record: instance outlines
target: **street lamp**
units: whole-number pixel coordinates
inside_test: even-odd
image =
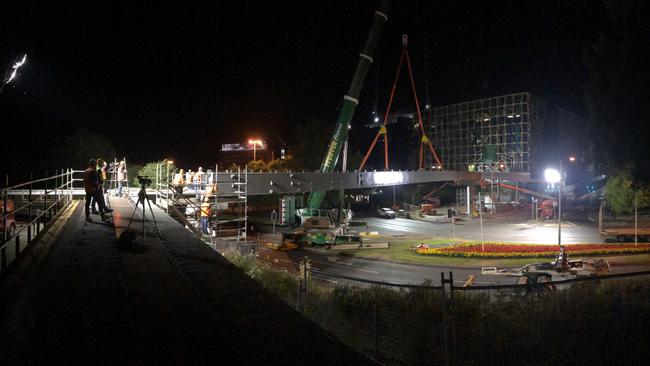
[[[560,169],[559,171],[555,169],[550,168],[545,170],[544,175],[546,181],[552,184],[559,183],[558,186],[558,245],[561,249],[561,221],[562,213],[561,208],[562,208],[561,204],[562,182],[562,177],[561,175],[562,163],[560,159]]]
[[[256,161],[256,149],[258,145],[262,148],[263,144],[262,140],[258,139],[249,139],[248,142],[251,145],[253,145],[254,156],[253,157],[253,161]]]

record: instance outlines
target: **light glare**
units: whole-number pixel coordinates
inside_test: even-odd
[[[545,170],[544,175],[546,181],[553,184],[559,182],[560,180],[560,172],[555,169],[549,168]]]
[[[377,184],[386,185],[399,184],[403,183],[404,178],[403,173],[399,172],[375,172],[374,175],[374,182]]]

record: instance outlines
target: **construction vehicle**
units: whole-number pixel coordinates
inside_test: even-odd
[[[554,262],[539,262],[528,264],[520,268],[514,269],[504,269],[500,270],[495,267],[483,267],[480,273],[490,275],[500,275],[514,277],[519,277],[518,283],[532,283],[528,281],[540,281],[539,277],[543,275],[547,280],[558,281],[569,279],[584,277],[592,277],[605,275],[611,272],[611,268],[608,262],[604,259],[585,260],[581,259],[575,260],[569,260],[568,256],[565,251],[562,246]],[[521,279],[523,277],[527,278],[525,280]]]
[[[382,0],[374,14],[374,21],[364,47],[360,53],[355,72],[347,92],[343,97],[336,123],[320,168],[320,172],[333,172],[336,166],[341,152],[348,138],[348,128],[358,104],[361,91],[378,42],[381,31],[388,18],[387,13],[390,1]],[[307,208],[297,210],[303,228],[297,232],[297,240],[309,243],[313,245],[331,245],[344,241],[357,240],[361,244],[361,239],[354,235],[347,235],[347,222],[351,216],[350,210],[329,210],[321,209],[321,205],[326,195],[326,191],[312,191],[309,196]],[[348,237],[342,238],[342,234]],[[335,221],[333,217],[339,218]]]
[[[630,242],[634,242],[636,236],[638,242],[647,242],[650,237],[650,228],[646,227],[640,227],[636,229],[636,231],[634,227],[615,227],[607,228],[601,229],[600,233],[601,237],[603,237],[605,241]]]

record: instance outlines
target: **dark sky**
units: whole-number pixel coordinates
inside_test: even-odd
[[[5,64],[16,55],[27,51],[29,59],[16,83],[1,96],[4,118],[18,118],[32,130],[44,131],[59,139],[82,125],[111,139],[120,154],[138,162],[172,156],[182,165],[214,163],[221,143],[242,141],[250,136],[259,136],[277,146],[281,132],[312,114],[333,121],[337,106],[350,81],[359,50],[366,39],[377,1],[232,1],[204,7],[191,3],[96,1],[79,2],[3,1],[0,5],[0,60]],[[400,35],[408,32],[419,93],[424,103],[427,84],[433,106],[503,92],[529,90],[585,116],[582,87],[586,77],[581,50],[594,42],[603,27],[604,19],[600,1],[579,1],[394,1],[376,55],[377,62],[370,71],[354,123],[361,125],[368,119],[378,90],[379,109],[384,110],[400,51]],[[396,107],[412,107],[407,90],[402,89]]]

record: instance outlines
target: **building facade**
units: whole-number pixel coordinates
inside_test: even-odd
[[[549,165],[557,165],[562,156],[578,156],[580,164],[589,165],[591,150],[586,121],[570,112],[527,92],[517,93],[475,100],[432,108],[427,113],[430,138],[441,158],[445,170],[528,172],[537,177]]]

